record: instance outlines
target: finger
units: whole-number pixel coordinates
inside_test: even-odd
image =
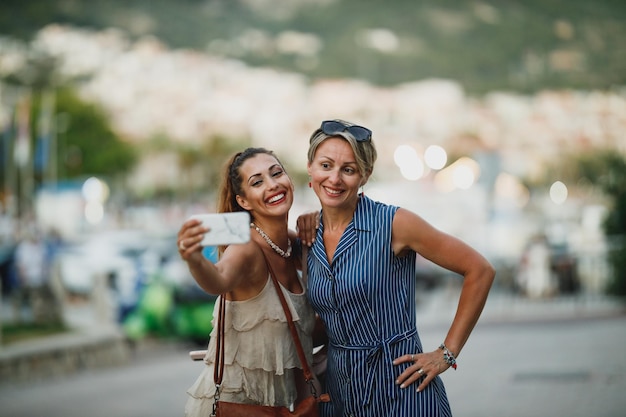
[[[400,385],[403,387],[411,383],[409,380],[413,374],[418,368],[414,366],[415,364],[412,359],[414,359],[414,355],[409,354],[405,354],[395,359],[393,362],[394,365],[397,365],[405,363],[411,363],[410,367],[409,365],[403,372],[402,371],[396,380],[396,384]]]
[[[405,386],[411,383],[420,377],[417,371],[421,367],[416,364],[413,364],[402,371],[396,380],[396,384],[403,386]],[[407,362],[405,361],[401,362],[398,363]],[[410,359],[410,355],[409,356]]]
[[[315,217],[310,218],[308,232],[310,239],[308,240],[312,243],[315,239],[315,237],[319,228],[319,218],[317,214],[316,213]]]
[[[407,362],[413,362],[417,359],[417,355],[415,354],[406,354],[396,358],[393,362],[393,364],[396,365]]]
[[[182,224],[181,230],[183,229],[187,229],[192,228],[198,225],[202,224],[201,220],[194,218],[192,218],[187,220]]]
[[[311,246],[314,239],[315,234],[315,230],[313,226],[312,220],[309,215],[305,217],[307,218],[302,218],[302,222],[301,222],[299,227],[298,232],[300,238],[307,246]]]
[[[195,251],[202,247],[201,243],[204,238],[205,233],[199,233],[185,240],[185,243],[187,247],[187,250],[191,251]]]
[[[435,377],[434,375],[425,375],[420,383],[417,388],[416,391],[419,392],[423,391]]]
[[[311,230],[310,229],[307,233],[306,242],[309,247],[311,247],[315,240],[315,232]]]
[[[297,235],[304,244],[308,244],[308,238],[306,226],[305,227],[304,221],[300,221],[300,219],[298,220],[297,231]]]
[[[195,246],[204,239],[205,234],[209,232],[210,228],[198,224],[194,226],[188,227],[185,232],[179,233],[178,238],[178,245],[179,249],[185,251]]]
[[[191,233],[196,235],[199,234],[204,234],[210,230],[210,228],[206,226],[204,226],[201,222],[193,225],[190,225],[189,229]]]
[[[190,261],[195,258],[199,255],[201,260],[203,257],[202,252],[203,246],[198,243],[193,244],[189,244],[187,239],[184,244],[187,245],[184,250],[179,249],[179,253],[181,258],[185,261]]]
[[[296,224],[296,232],[297,236],[302,242],[306,244],[307,243],[306,238],[306,234],[305,232],[306,230],[302,217],[298,217]]]
[[[184,231],[179,232],[178,239],[178,248],[180,252],[185,253],[189,253],[194,251],[201,247],[201,243],[205,234],[211,229],[200,225],[189,227]]]
[[[182,224],[177,236],[179,241],[186,238],[189,233],[193,231],[193,228],[201,224],[200,220],[194,219],[191,219],[187,220]]]
[[[423,378],[423,374],[418,373],[416,369],[412,366],[405,371],[401,375],[396,382],[396,383],[400,385],[400,388],[405,388],[409,386],[415,382]]]

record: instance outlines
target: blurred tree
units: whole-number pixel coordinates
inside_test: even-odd
[[[203,163],[206,170],[206,183],[215,185],[212,189],[216,190],[219,185],[222,171],[225,167],[225,164],[232,155],[243,150],[251,145],[250,140],[245,138],[231,138],[218,135],[206,140],[202,148],[202,153],[205,159]]]
[[[48,161],[45,154],[49,152],[52,112],[54,105],[54,92],[57,85],[67,82],[68,78],[60,75],[58,59],[37,47],[18,40],[3,40],[0,44],[0,62],[6,57],[9,64],[2,66],[0,73],[0,86],[3,102],[7,107],[9,115],[3,128],[0,164],[1,168],[0,176],[3,184],[1,200],[6,204],[10,200],[7,196],[15,196],[8,211],[19,216],[32,210],[34,191],[44,175],[44,171],[52,171],[46,167]]]
[[[63,115],[67,121],[62,134],[59,138],[58,163],[60,170],[59,177],[69,179],[91,175],[98,175],[108,177],[119,177],[127,174],[137,161],[137,153],[132,144],[123,141],[112,131],[106,114],[96,105],[83,101],[71,88],[61,88],[57,94],[56,112]]]
[[[610,294],[626,296],[626,158],[613,150],[603,150],[598,152],[581,155],[578,161],[578,167],[580,178],[598,187],[610,200],[611,207],[604,222],[604,230],[610,244],[609,261],[612,267],[612,276],[607,289]]]
[[[195,174],[201,166],[203,158],[199,149],[193,145],[182,145],[177,148],[178,162],[181,175],[181,186],[177,191],[178,193],[182,193],[183,197],[189,198],[195,187],[194,184],[194,179],[199,180],[198,175]]]
[[[203,200],[215,193],[218,188],[224,163],[236,152],[244,149],[250,145],[250,139],[239,137],[227,137],[219,135],[206,137],[202,141],[182,143],[162,133],[157,133],[141,146],[142,157],[158,157],[168,155],[174,155],[176,159],[178,174],[175,186],[170,183],[155,183],[153,189],[147,190],[139,190],[138,198],[163,198],[167,199],[176,198],[189,200],[199,198]]]
[[[234,138],[217,135],[216,136],[207,138],[197,148],[183,147],[179,148],[179,161],[181,169],[185,174],[189,191],[197,191],[202,194],[214,194],[218,189],[221,179],[222,170],[227,160],[236,152],[243,150],[250,145],[250,140],[243,138]]]
[[[26,154],[25,158],[31,158],[26,163],[34,163],[34,172],[37,182],[44,182],[48,179],[71,179],[91,175],[96,175],[119,178],[133,167],[137,159],[136,153],[133,146],[120,140],[110,127],[107,115],[98,107],[81,99],[70,86],[79,82],[81,78],[64,76],[59,71],[60,64],[58,59],[34,45],[15,40],[4,44],[7,53],[13,54],[19,64],[4,70],[0,75],[3,84],[6,88],[6,94],[12,105],[29,96],[30,128],[28,132],[29,149],[35,150],[33,155]],[[56,172],[47,179],[45,174],[49,165],[54,166]],[[8,132],[7,137],[13,136],[14,132]],[[4,176],[13,168],[9,167]]]

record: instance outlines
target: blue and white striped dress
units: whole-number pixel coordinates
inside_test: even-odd
[[[436,377],[423,392],[416,392],[417,382],[404,389],[395,384],[396,377],[411,364],[392,365],[392,360],[404,354],[423,352],[416,325],[415,288],[416,256],[414,252],[402,257],[395,257],[391,247],[392,220],[398,208],[361,196],[353,219],[344,232],[335,251],[332,265],[328,263],[322,238],[324,224],[320,226],[317,237],[308,257],[308,294],[314,308],[324,321],[330,342],[328,355],[327,386],[332,401],[321,405],[322,417],[379,417],[383,416],[404,417],[427,417],[452,416],[442,379]]]

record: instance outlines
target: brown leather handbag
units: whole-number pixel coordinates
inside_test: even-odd
[[[286,315],[288,324],[293,338],[302,367],[305,380],[311,390],[311,395],[298,403],[293,411],[283,406],[270,406],[245,404],[222,401],[219,398],[224,369],[225,309],[226,304],[224,297],[220,298],[218,309],[216,355],[214,367],[214,380],[216,387],[215,399],[211,416],[218,417],[319,417],[318,402],[326,402],[330,400],[328,394],[318,394],[314,384],[313,374],[310,369],[288,306],[270,264],[266,258],[266,262],[272,280]]]

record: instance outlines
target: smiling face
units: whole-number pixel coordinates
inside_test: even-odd
[[[323,207],[329,208],[353,207],[357,201],[359,187],[365,183],[367,179],[360,174],[355,156],[349,143],[342,138],[332,137],[319,144],[312,160],[308,165],[308,173],[311,178],[311,185],[318,197]]]
[[[259,153],[245,161],[241,166],[239,172],[242,183],[242,194],[237,196],[237,201],[241,207],[251,212],[252,217],[265,215],[274,216],[287,215],[293,203],[293,185],[288,175],[276,158],[269,154]]]

